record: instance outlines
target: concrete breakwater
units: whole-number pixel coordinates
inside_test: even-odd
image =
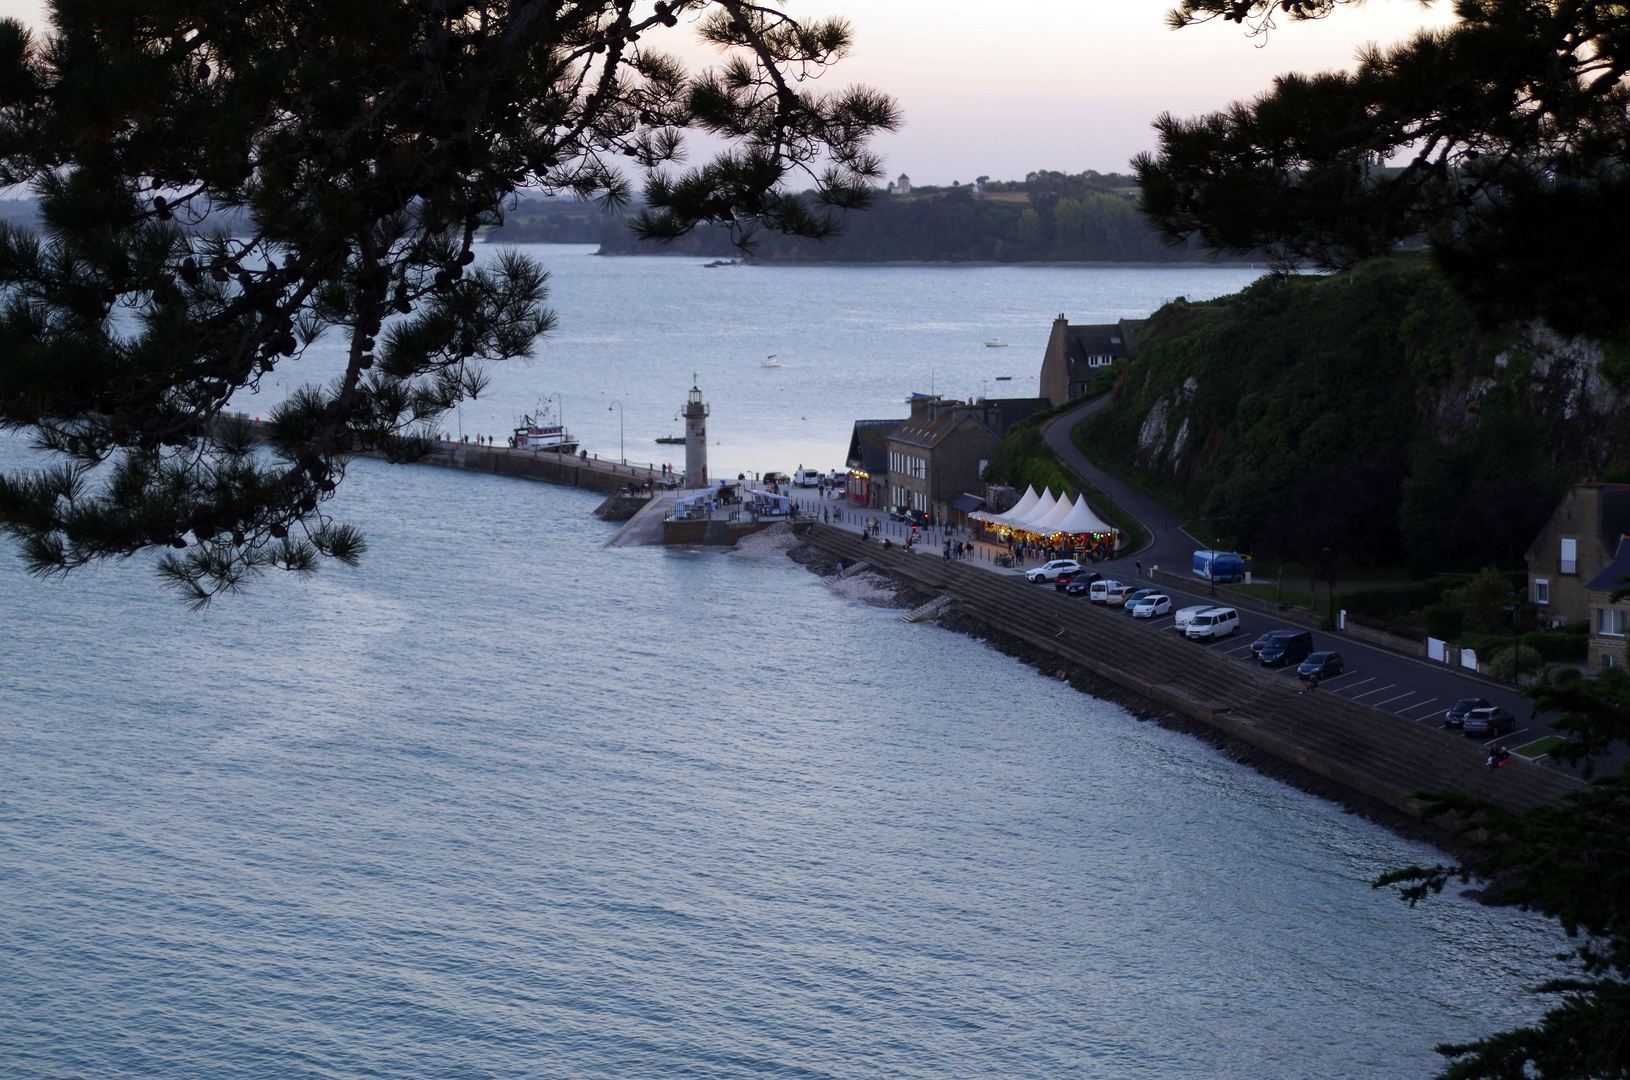
[[[648,480],[657,488],[677,487],[678,476],[661,471],[655,464],[641,465],[620,461],[601,460],[596,455],[586,458],[544,450],[534,450],[452,441],[438,441],[430,454],[414,463],[435,465],[585,488],[612,494],[626,491],[630,483],[644,485]],[[269,442],[270,424],[240,413],[231,415],[249,424],[257,440]],[[378,452],[362,451],[361,456],[383,458]]]
[[[1422,727],[1388,712],[1331,694],[1300,695],[1293,684],[1219,657],[1174,635],[1127,635],[1122,615],[1010,577],[990,574],[970,565],[885,549],[842,530],[816,524],[805,527],[805,537],[814,547],[845,562],[867,561],[873,570],[929,596],[950,596],[956,609],[994,629],[1080,667],[1105,680],[1327,781],[1409,815],[1419,810],[1413,792],[1453,787],[1516,811],[1555,799],[1584,786],[1571,776],[1516,759],[1494,774],[1485,767],[1483,749],[1445,731]]]
[[[491,446],[454,442],[444,442],[420,463],[501,475],[512,476],[611,493],[622,491],[632,482],[642,485],[648,480],[659,487],[677,479],[655,468],[593,458],[587,460],[549,451],[516,449],[505,446]]]

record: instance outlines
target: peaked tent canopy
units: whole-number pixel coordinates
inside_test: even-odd
[[[1097,517],[1091,509],[1083,495],[1079,498],[1067,517],[1062,520],[1056,528],[1057,532],[1074,535],[1097,533],[1110,533],[1114,531],[1112,527]]]
[[[1031,484],[1015,506],[1006,512],[998,514],[981,513],[974,516],[981,520],[998,525],[1006,524],[1011,520],[1017,520],[1028,514],[1039,503],[1041,496],[1036,493],[1033,485]]]
[[[1060,532],[1059,524],[1067,518],[1074,508],[1066,496],[1058,500],[1053,510],[1046,514],[1037,516],[1025,524],[1026,530],[1041,536],[1050,536]]]
[[[1038,522],[1054,511],[1059,503],[1048,489],[1044,494],[1040,502],[1036,504],[1029,514],[1022,518],[1015,515],[1008,515],[1001,523],[1016,530],[1027,532],[1035,532],[1031,522]]]

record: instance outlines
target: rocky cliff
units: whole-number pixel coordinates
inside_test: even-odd
[[[1175,301],[1151,318],[1145,346],[1116,391],[1118,400],[1075,433],[1083,447],[1139,471],[1192,513],[1212,520],[1219,533],[1244,545],[1301,557],[1329,547],[1358,562],[1409,562],[1419,571],[1516,562],[1565,485],[1584,476],[1630,477],[1627,417],[1630,358],[1603,344],[1559,336],[1539,326],[1479,326],[1422,257],[1400,254],[1332,277],[1265,278],[1240,293],[1201,305]]]

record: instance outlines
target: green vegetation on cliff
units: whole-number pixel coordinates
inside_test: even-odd
[[[1303,561],[1318,560],[1324,548],[1359,565],[1408,563],[1415,572],[1516,565],[1565,485],[1608,464],[1619,432],[1613,394],[1589,393],[1583,405],[1569,393],[1601,383],[1586,349],[1538,358],[1530,334],[1482,328],[1425,259],[1402,254],[1368,262],[1337,276],[1266,277],[1240,293],[1205,304],[1173,303],[1154,315],[1144,349],[1117,391],[1119,399],[1073,433],[1082,450],[1139,476],[1240,547]]]

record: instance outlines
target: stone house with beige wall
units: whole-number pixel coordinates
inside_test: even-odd
[[[1578,484],[1567,493],[1527,551],[1528,597],[1543,625],[1573,624],[1591,618],[1593,582],[1615,558],[1622,537],[1630,533],[1630,485],[1593,482]]]
[[[1592,673],[1606,668],[1626,665],[1626,630],[1630,620],[1630,596],[1620,603],[1612,603],[1612,592],[1621,587],[1620,578],[1630,578],[1630,536],[1620,541],[1616,555],[1587,585],[1589,629],[1588,666]]]

